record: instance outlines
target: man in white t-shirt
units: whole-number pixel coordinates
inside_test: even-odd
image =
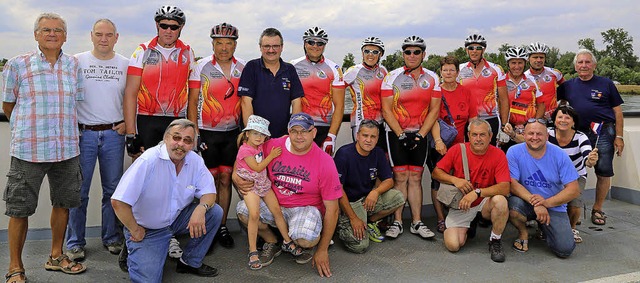
[[[85,92],[85,101],[78,101],[77,108],[78,120],[80,132],[80,162],[83,178],[81,189],[81,207],[70,209],[66,244],[68,257],[74,260],[82,260],[85,256],[85,230],[89,192],[96,162],[98,159],[100,170],[100,177],[102,185],[102,244],[113,254],[118,254],[122,248],[122,230],[111,206],[110,199],[123,173],[124,145],[124,135],[125,127],[122,106],[128,63],[128,58],[114,52],[114,47],[118,39],[118,35],[115,24],[108,19],[99,19],[94,24],[90,35],[93,46],[92,50],[81,53],[75,55],[78,59],[82,73]]]

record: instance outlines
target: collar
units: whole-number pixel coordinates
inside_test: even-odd
[[[159,147],[159,158],[167,161],[172,162],[169,156],[167,146],[163,141],[162,143]],[[189,158],[188,158],[191,153],[191,151],[189,151],[185,156],[184,161],[184,165],[187,165],[189,162]]]
[[[280,66],[280,70],[281,70],[287,66],[282,58],[280,56],[279,60]],[[264,63],[263,58],[264,57],[260,57],[259,62],[261,68],[264,69],[268,69]]]
[[[155,36],[150,42],[148,46],[150,48],[155,48],[158,44],[158,36]],[[174,46],[175,48],[182,49],[186,48],[186,45],[179,39],[178,38]]]
[[[212,58],[211,61],[214,66],[215,65],[217,64],[216,57],[215,59],[215,54],[210,57]],[[237,63],[237,59],[234,57],[236,56],[232,56],[231,61],[234,66]]]
[[[365,69],[370,70],[374,70],[379,68],[379,63],[374,65],[375,66],[370,67],[363,62],[361,64]]]
[[[526,81],[528,78],[525,73],[523,73],[521,78],[519,82],[516,84],[518,85],[524,81]],[[506,76],[507,80],[509,80],[515,83],[515,82],[512,78],[510,74],[510,72],[507,72]]]
[[[44,53],[41,50],[38,44],[36,47],[36,54],[38,54],[38,57],[44,61],[46,61],[46,57]],[[62,58],[63,52],[61,48],[60,51],[57,57],[57,60],[59,60],[61,56]]]
[[[321,55],[321,57],[319,61],[315,62],[310,60],[308,56],[309,55],[305,55],[306,60],[314,64],[319,64],[323,63],[325,59],[324,55]]]
[[[484,57],[483,59],[482,57],[481,62],[484,62],[483,67],[484,68],[488,68],[489,66],[488,62]],[[473,68],[473,64],[470,60],[468,63],[467,61],[467,67]]]
[[[405,66],[403,66],[403,71],[404,69],[403,73],[406,75],[410,75],[410,71],[413,71]],[[420,76],[424,74],[425,72],[424,73],[424,69],[421,64],[420,66],[415,69],[418,69],[419,67],[420,71]]]

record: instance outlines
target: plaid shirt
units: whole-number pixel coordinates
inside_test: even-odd
[[[15,103],[10,119],[11,138],[10,155],[19,159],[31,162],[56,162],[66,160],[79,155],[79,132],[76,113],[76,100],[83,100],[84,96],[82,85],[81,71],[77,59],[61,52],[53,68],[39,49],[32,52],[14,57],[6,63],[3,73],[4,84],[2,88],[3,102]]]

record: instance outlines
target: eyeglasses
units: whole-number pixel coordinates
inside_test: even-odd
[[[311,46],[316,46],[321,47],[325,45],[327,43],[320,41],[308,40],[306,41],[305,42],[305,43]]]
[[[547,124],[547,120],[546,119],[538,118],[531,118],[527,120],[527,124],[537,122],[542,124],[545,125]]]
[[[380,51],[378,50],[374,50],[364,49],[363,52],[366,55],[371,54],[375,55],[379,55],[380,53]]]
[[[302,130],[300,131],[292,129],[289,130],[289,134],[293,136],[301,135],[310,133],[313,129],[313,128],[308,129],[310,130]]]
[[[416,50],[404,50],[404,52],[403,53],[408,56],[413,54],[414,55],[418,55],[422,54],[422,50],[418,49]]]
[[[467,46],[467,48],[465,49],[472,51],[472,50],[476,50],[480,51],[484,49],[484,47],[482,46]]]
[[[50,29],[52,28],[41,28],[40,31],[41,33],[46,34],[50,34],[52,32],[57,35],[59,35],[65,32],[64,29],[58,28]]]
[[[281,45],[262,45],[261,48],[265,49],[263,50],[268,50],[272,49],[274,50],[278,50],[283,46]]]
[[[173,31],[177,30],[182,26],[178,25],[172,25],[161,23],[157,25],[163,30],[170,29]]]
[[[184,144],[189,145],[193,144],[194,142],[194,140],[192,138],[188,137],[183,137],[179,135],[171,134],[172,138],[174,142],[178,142],[182,141]]]

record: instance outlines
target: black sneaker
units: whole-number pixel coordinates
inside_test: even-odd
[[[489,242],[489,249],[491,257],[491,259],[495,262],[504,262],[505,260],[505,255],[502,248],[501,241],[502,240],[494,239]]]
[[[216,238],[220,244],[222,246],[226,248],[232,248],[234,245],[234,241],[229,232],[227,227],[223,225],[221,225],[217,233]]]
[[[118,264],[120,268],[123,272],[128,272],[128,267],[127,263],[128,255],[128,251],[125,243],[122,248],[118,257]]]
[[[468,239],[472,239],[475,238],[476,234],[476,232],[479,220],[482,218],[481,213],[478,213],[474,219],[472,221],[468,230],[467,231],[467,237]]]
[[[202,263],[200,267],[197,268],[184,264],[179,260],[178,261],[176,271],[178,273],[187,273],[192,274],[203,277],[214,277],[218,275],[218,270],[215,268]]]

